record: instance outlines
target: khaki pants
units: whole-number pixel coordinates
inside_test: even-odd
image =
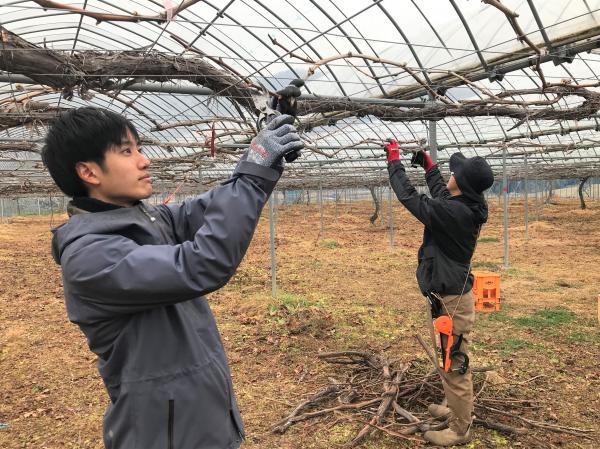
[[[457,371],[451,371],[445,374],[443,386],[448,408],[452,411],[449,424],[450,429],[461,435],[467,432],[471,424],[473,408],[473,393],[472,376],[470,368],[465,374],[461,374]],[[459,350],[468,355],[468,349],[470,341],[470,334],[475,320],[474,299],[473,293],[470,291],[462,295],[452,295],[442,296],[443,308],[443,315],[452,316],[454,343],[462,333],[463,339]],[[451,370],[459,368],[460,361],[451,360]]]

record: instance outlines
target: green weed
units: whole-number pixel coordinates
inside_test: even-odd
[[[325,239],[321,241],[321,246],[328,249],[333,249],[340,248],[341,246],[336,240],[330,239]]]
[[[279,309],[284,308],[291,314],[303,309],[316,308],[322,309],[323,305],[320,301],[312,301],[299,296],[283,292],[279,292],[275,301],[268,304],[268,310],[270,315],[274,315]]]
[[[511,337],[499,342],[496,346],[497,348],[506,353],[513,353],[513,352],[525,349],[531,349],[537,346],[529,341],[513,337]]]
[[[553,309],[545,309],[534,312],[534,314],[530,316],[515,318],[513,323],[519,326],[534,328],[540,328],[558,325],[568,323],[574,321],[576,317],[575,313],[567,309],[561,308],[555,308]]]
[[[472,263],[472,268],[475,269],[483,269],[491,271],[497,271],[500,269],[500,265],[496,263],[485,261],[476,261]]]
[[[505,323],[513,321],[513,318],[512,318],[506,314],[507,313],[503,311],[500,311],[488,314],[487,313],[488,320],[491,321],[505,322]]]
[[[600,333],[596,331],[578,331],[570,333],[567,337],[567,341],[571,343],[589,343],[593,344],[600,345]]]
[[[529,274],[519,268],[513,267],[507,267],[509,268],[504,268],[502,272],[503,274],[504,275],[515,278],[524,277],[528,275]]]

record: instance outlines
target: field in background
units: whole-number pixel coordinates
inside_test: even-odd
[[[299,423],[282,436],[269,433],[269,426],[288,413],[298,402],[340,373],[316,359],[318,351],[384,349],[389,358],[410,360],[424,355],[413,334],[427,334],[423,314],[424,303],[415,282],[416,254],[422,235],[422,226],[396,203],[395,210],[395,246],[390,249],[387,211],[384,207],[385,225],[368,223],[373,208],[369,202],[338,205],[337,215],[332,204],[326,205],[324,236],[319,235],[319,205],[293,205],[277,209],[278,298],[271,298],[268,220],[265,212],[245,261],[228,287],[209,296],[231,361],[235,386],[247,431],[246,449],[328,449],[343,445],[362,425],[341,420],[332,426],[334,419]],[[570,426],[600,430],[600,336],[596,303],[600,290],[600,202],[588,202],[589,210],[579,210],[577,200],[560,200],[538,211],[530,205],[529,240],[524,240],[523,203],[513,201],[510,206],[510,267],[503,270],[502,211],[497,201],[490,201],[490,222],[484,227],[474,260],[474,268],[501,272],[502,282],[502,311],[491,314],[479,314],[473,337],[473,366],[495,366],[500,377],[509,382],[529,382],[530,397],[544,406],[523,416]],[[0,227],[0,414],[0,448],[101,448],[101,418],[108,400],[83,335],[66,320],[59,269],[49,256],[50,217],[16,217]],[[476,428],[474,447],[534,447],[530,441],[539,441],[539,447],[597,447],[597,443],[568,435],[532,430],[526,444],[486,429]],[[409,447],[386,436],[375,436],[363,446],[371,449]],[[54,215],[54,224],[67,217]]]

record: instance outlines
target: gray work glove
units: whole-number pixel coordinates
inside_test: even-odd
[[[271,108],[283,114],[287,114],[296,117],[297,113],[297,100],[301,93],[300,88],[306,83],[301,79],[296,79],[291,81],[289,85],[282,89],[276,92],[278,96],[271,97]],[[301,153],[299,150],[285,155],[285,161],[292,162],[299,157],[300,157]]]
[[[299,151],[305,146],[297,133],[295,128],[292,124],[294,121],[294,117],[290,115],[279,115],[272,119],[265,128],[258,133],[252,140],[246,153],[247,157],[246,160],[253,163],[279,170],[282,168],[283,158],[285,155]]]

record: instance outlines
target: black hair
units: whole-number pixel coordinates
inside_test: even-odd
[[[71,197],[88,195],[86,186],[78,175],[75,167],[78,162],[96,162],[104,169],[105,154],[113,145],[120,145],[128,130],[139,143],[139,136],[133,124],[123,116],[107,110],[93,107],[84,107],[70,110],[58,117],[51,125],[45,139],[45,143],[42,152],[42,160],[57,186],[67,195]]]

